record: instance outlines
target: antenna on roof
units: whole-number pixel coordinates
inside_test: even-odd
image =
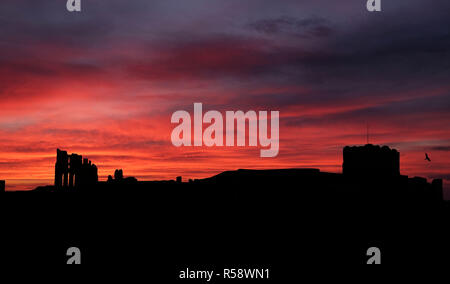
[[[366,123],[366,144],[369,144],[369,125],[370,124]]]

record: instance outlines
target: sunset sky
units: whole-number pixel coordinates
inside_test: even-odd
[[[383,1],[382,13],[368,13],[363,0],[336,1],[210,0],[162,1],[142,0],[126,1],[110,0],[106,1],[82,0],[82,13],[67,12],[65,0],[1,0],[0,6],[0,179],[6,179],[7,190],[31,189],[36,186],[53,182],[56,147],[82,155],[98,165],[100,181],[121,167],[125,176],[134,176],[141,180],[207,177],[225,170],[251,168],[315,167],[324,171],[341,172],[342,146],[366,144],[366,124],[369,124],[370,143],[392,146],[401,152],[401,172],[408,175],[444,179],[448,198],[450,191],[450,0]],[[175,125],[170,123],[171,114],[178,109],[193,112],[193,102],[201,102],[205,111],[250,110],[280,110],[280,152],[276,158],[260,158],[258,147],[173,147],[169,138]],[[425,162],[425,151],[430,155],[431,163]]]

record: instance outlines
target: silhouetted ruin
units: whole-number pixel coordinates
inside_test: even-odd
[[[5,192],[5,180],[0,180],[0,193],[3,192]]]
[[[55,166],[55,180],[54,185],[56,189],[67,188],[78,188],[86,186],[95,185],[98,181],[98,172],[97,168],[95,164],[91,164],[91,161],[87,159],[83,159],[81,155],[74,154],[68,155],[66,151],[62,151],[59,149],[57,149],[57,160]]]
[[[137,179],[134,177],[128,177],[124,178],[122,169],[116,169],[114,173],[114,180],[110,174],[108,177],[107,184],[112,185],[117,185],[132,184],[137,182]]]
[[[391,149],[387,146],[381,147],[377,145],[367,144],[364,146],[346,146],[343,150],[343,174],[346,175],[356,177],[365,177],[369,176],[392,177],[400,175],[400,157],[399,152],[395,149]]]
[[[114,174],[114,178],[116,181],[124,179],[123,178],[123,173],[122,169],[116,169]]]

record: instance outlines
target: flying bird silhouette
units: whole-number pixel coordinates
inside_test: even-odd
[[[425,153],[425,160],[429,161],[430,163],[431,161],[431,160],[428,155],[429,154]]]

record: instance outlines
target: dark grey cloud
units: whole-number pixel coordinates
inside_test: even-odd
[[[434,179],[441,179],[445,180],[450,181],[450,174],[439,174],[435,175],[430,175],[429,178]]]
[[[435,146],[431,148],[432,150],[437,151],[446,151],[444,152],[450,151],[450,146]]]
[[[252,29],[258,32],[271,35],[277,34],[281,34],[293,36],[297,36],[305,38],[312,37],[322,37],[329,36],[333,31],[331,24],[329,21],[323,18],[315,16],[304,18],[299,19],[287,16],[277,17],[279,18],[268,19],[264,19],[249,23],[247,26]]]
[[[429,122],[426,116],[431,116],[437,119],[447,117],[450,110],[450,101],[447,94],[443,95],[430,97],[421,97],[413,99],[389,102],[366,107],[367,106],[358,107],[357,102],[354,110],[344,110],[329,114],[323,114],[319,116],[315,115],[300,115],[297,117],[285,118],[285,124],[291,126],[322,126],[339,123],[346,125],[351,125],[356,122],[370,122],[374,124],[384,124],[392,126],[396,125],[409,131],[414,131],[414,129],[424,129]],[[308,102],[304,101],[303,105],[318,106],[319,102]],[[330,106],[340,106],[332,103]]]

